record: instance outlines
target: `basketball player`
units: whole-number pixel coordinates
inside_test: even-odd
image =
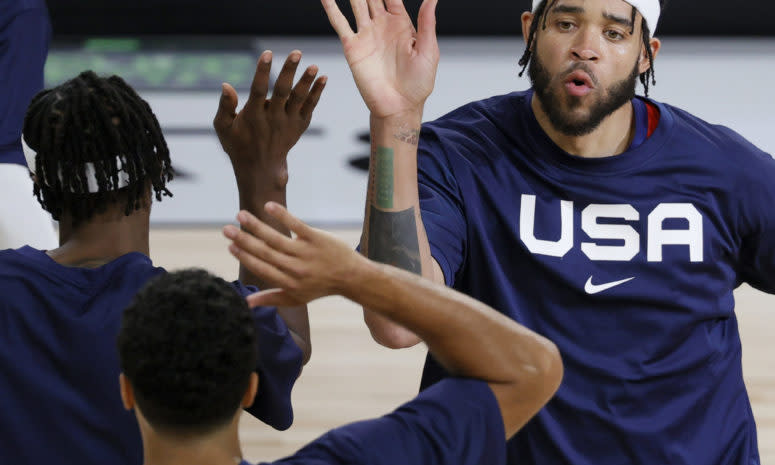
[[[27,247],[0,252],[0,288],[3,336],[0,343],[0,463],[118,463],[139,465],[142,461],[142,445],[134,416],[123,410],[116,388],[120,368],[115,343],[123,309],[142,285],[165,270],[154,266],[149,256],[149,218],[152,199],[171,194],[166,187],[173,174],[167,145],[152,109],[119,76],[104,78],[85,72],[57,87],[41,92],[32,101],[24,124],[25,141],[35,152],[35,193],[43,206],[60,222],[60,247],[48,251]],[[237,98],[234,88],[225,84],[214,126],[237,174],[241,208],[263,213],[259,206],[268,200],[285,201],[285,155],[307,128],[326,79],[315,79],[317,67],[309,67],[293,88],[293,79],[301,54],[292,51],[277,79],[271,100],[266,100],[272,55],[266,51],[259,60],[250,95],[244,108],[236,114]],[[310,351],[306,306],[280,309],[254,308],[250,316],[260,339],[258,369],[263,387],[249,412],[278,429],[288,429],[293,419],[289,394]],[[255,291],[256,279],[245,270],[234,286],[243,296]],[[191,339],[192,347],[203,342]]]
[[[509,442],[509,464],[759,464],[756,429],[742,375],[740,341],[734,311],[733,290],[744,281],[765,292],[775,292],[775,161],[727,127],[709,124],[678,108],[634,94],[638,79],[648,92],[661,42],[653,36],[662,9],[658,0],[534,0],[532,10],[521,15],[526,51],[521,61],[531,79],[532,89],[471,103],[421,127],[423,104],[433,87],[439,54],[435,32],[435,0],[426,0],[421,7],[416,32],[400,0],[351,0],[358,28],[354,33],[333,0],[322,0],[330,20],[339,35],[357,85],[371,113],[373,151],[362,250],[375,260],[394,264],[450,286],[484,302],[555,342],[563,355],[566,370],[563,384],[551,402]],[[376,341],[393,348],[415,345],[421,337],[366,309],[365,317]],[[421,387],[427,388],[448,375],[432,354],[426,364]]]
[[[0,5],[0,88],[0,250],[20,247],[27,244],[40,248],[54,248],[57,244],[52,217],[40,207],[32,195],[33,186],[23,151],[21,139],[22,126],[26,109],[33,96],[43,88],[44,68],[51,36],[51,27],[45,0],[3,0]]]
[[[294,464],[367,464],[371,465],[498,464],[505,461],[505,440],[529,420],[551,396],[561,381],[562,364],[553,343],[469,297],[401,270],[367,260],[336,239],[299,221],[277,204],[269,203],[267,209],[297,236],[291,240],[244,211],[239,216],[244,232],[230,225],[224,232],[234,241],[231,249],[243,264],[268,281],[281,286],[249,297],[253,304],[301,304],[325,295],[341,294],[410,329],[427,341],[429,348],[452,375],[385,417],[349,424],[326,433],[291,456],[273,463]],[[125,406],[135,410],[145,444],[145,465],[205,465],[242,463],[237,429],[241,407],[249,406],[264,380],[252,370],[254,353],[245,349],[254,338],[246,303],[223,282],[199,270],[161,275],[141,291],[125,313],[118,342],[122,369],[121,390]],[[189,345],[192,337],[201,337],[202,344]]]

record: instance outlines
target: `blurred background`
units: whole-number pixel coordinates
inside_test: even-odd
[[[54,85],[84,69],[122,75],[149,100],[163,126],[179,176],[170,187],[177,196],[156,206],[152,218],[155,224],[217,224],[231,220],[236,206],[236,191],[231,171],[210,127],[222,81],[227,81],[242,91],[249,85],[258,55],[265,49],[273,49],[277,63],[296,47],[304,52],[302,65],[317,64],[330,79],[310,129],[291,153],[290,165],[289,206],[304,219],[317,225],[358,226],[362,220],[369,146],[367,129],[368,115],[354,85],[337,40],[318,0],[253,1],[239,0],[138,0],[131,2],[103,0],[48,0],[55,37],[46,68],[46,85]],[[741,2],[669,0],[656,33],[665,41],[655,66],[657,83],[650,96],[688,110],[709,121],[730,126],[769,153],[775,153],[770,75],[775,74],[775,2],[765,0]],[[425,119],[433,119],[470,101],[529,87],[528,79],[518,78],[518,59],[524,51],[519,17],[531,4],[526,0],[442,0],[437,11],[441,58],[436,87],[426,106]],[[421,1],[409,0],[405,3],[414,17]],[[349,2],[338,0],[342,10],[349,14]]]
[[[46,86],[55,85],[85,69],[122,75],[150,102],[164,129],[179,176],[169,186],[176,196],[154,205],[151,251],[156,264],[171,269],[201,265],[229,279],[236,277],[237,265],[228,255],[218,226],[232,220],[237,210],[237,194],[231,168],[210,126],[223,80],[232,83],[244,97],[260,52],[271,48],[279,65],[293,48],[304,51],[302,65],[317,64],[330,79],[311,126],[291,153],[288,203],[291,210],[308,222],[331,230],[354,246],[357,241],[363,214],[368,158],[368,115],[354,85],[340,47],[318,0],[251,1],[243,0],[133,0],[47,0],[55,37],[46,67]],[[655,66],[657,83],[650,96],[685,109],[709,121],[731,127],[769,153],[775,153],[772,81],[775,70],[775,1],[672,0],[667,6],[656,33],[664,42]],[[425,348],[397,351],[384,350],[371,340],[358,307],[335,296],[310,305],[314,354],[293,394],[297,421],[288,432],[276,432],[248,417],[242,421],[246,458],[256,461],[274,459],[289,453],[327,429],[352,420],[383,414],[416,393]],[[441,58],[436,87],[426,106],[425,120],[433,119],[469,101],[528,88],[528,80],[519,78],[517,62],[523,50],[519,16],[531,3],[526,0],[441,0],[437,11]],[[775,363],[769,341],[775,327],[775,299],[743,285],[735,294],[743,344],[744,372],[758,426],[762,463],[775,463]],[[407,0],[407,7],[414,17],[421,1]],[[340,6],[349,13],[348,2],[339,0]]]

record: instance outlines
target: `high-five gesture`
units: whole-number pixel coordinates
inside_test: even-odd
[[[344,52],[358,88],[373,117],[383,118],[409,112],[422,112],[423,104],[433,89],[439,56],[435,27],[435,8],[438,0],[424,0],[418,15],[418,29],[416,30],[401,0],[350,0],[356,20],[357,33],[353,31],[334,0],[321,0],[330,22],[342,41]]]
[[[263,171],[267,174],[273,173],[287,179],[286,155],[310,124],[312,114],[319,100],[326,82],[326,76],[315,79],[318,69],[315,65],[309,66],[294,87],[293,79],[301,58],[301,51],[291,52],[277,78],[271,98],[267,100],[270,72],[272,64],[272,52],[266,50],[259,59],[247,102],[240,112],[236,112],[238,100],[236,92],[232,86],[224,83],[219,106],[213,124],[224,151],[228,154],[238,176],[245,171]]]

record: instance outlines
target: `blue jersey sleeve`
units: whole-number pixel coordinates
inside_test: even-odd
[[[21,134],[25,114],[32,97],[43,88],[43,70],[51,35],[51,29],[45,3],[40,0],[20,2],[11,1],[7,4],[0,5],[0,67],[3,71],[0,75],[0,162],[26,165],[21,143]]]
[[[301,371],[303,360],[303,352],[294,341],[285,323],[279,315],[275,307],[256,307],[252,309],[257,332],[259,360],[257,370],[259,377],[259,390],[253,405],[245,410],[252,415],[276,429],[284,430],[290,427],[293,421],[293,411],[291,403],[291,395],[292,389]],[[255,286],[246,286],[236,280],[233,284],[243,297],[258,291]]]
[[[775,209],[772,205],[775,201],[775,160],[767,153],[758,151],[755,155],[755,163],[751,163],[748,173],[741,184],[740,191],[744,193],[740,207],[739,219],[741,226],[740,234],[742,243],[740,256],[739,271],[741,280],[762,291],[775,294]]]
[[[443,147],[436,132],[427,126],[423,126],[418,149],[418,177],[419,199],[422,219],[428,238],[432,255],[439,264],[444,274],[446,285],[452,286],[458,271],[462,265],[465,254],[467,228],[458,185]]]
[[[504,427],[498,404],[489,386],[484,381],[456,378],[448,378],[423,391],[413,400],[400,407],[392,413],[377,419],[357,422],[332,430],[303,448],[294,455],[272,463],[277,464],[321,464],[418,465],[490,465],[506,463],[506,444]]]

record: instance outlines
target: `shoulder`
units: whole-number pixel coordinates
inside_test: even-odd
[[[724,125],[711,123],[682,109],[666,104],[651,101],[657,104],[663,114],[667,111],[673,120],[674,128],[671,139],[673,144],[685,149],[686,153],[694,157],[700,157],[701,161],[712,164],[723,170],[726,175],[739,175],[745,177],[761,178],[765,177],[769,179],[775,174],[775,162],[770,154],[763,151],[734,130]]]
[[[513,120],[524,106],[525,99],[529,99],[529,92],[521,91],[492,97],[463,105],[433,121],[423,124],[423,131],[454,138],[468,133],[486,131],[499,131],[507,120]]]
[[[2,0],[0,3],[0,26],[3,26],[22,13],[38,11],[47,13],[47,9],[45,0]]]
[[[303,448],[293,456],[276,463],[309,463],[305,460],[319,460],[324,463],[368,463],[374,465],[390,464],[417,465],[432,463],[456,463],[461,465],[489,463],[505,463],[505,435],[499,409],[489,386],[483,381],[451,378],[439,382],[393,412],[380,418],[353,423],[330,431]]]
[[[446,165],[455,165],[454,161],[473,161],[475,166],[477,160],[489,158],[510,151],[521,137],[519,133],[528,107],[525,102],[529,102],[530,92],[524,91],[491,97],[464,105],[435,120],[423,124],[418,150],[421,167],[437,158]]]

